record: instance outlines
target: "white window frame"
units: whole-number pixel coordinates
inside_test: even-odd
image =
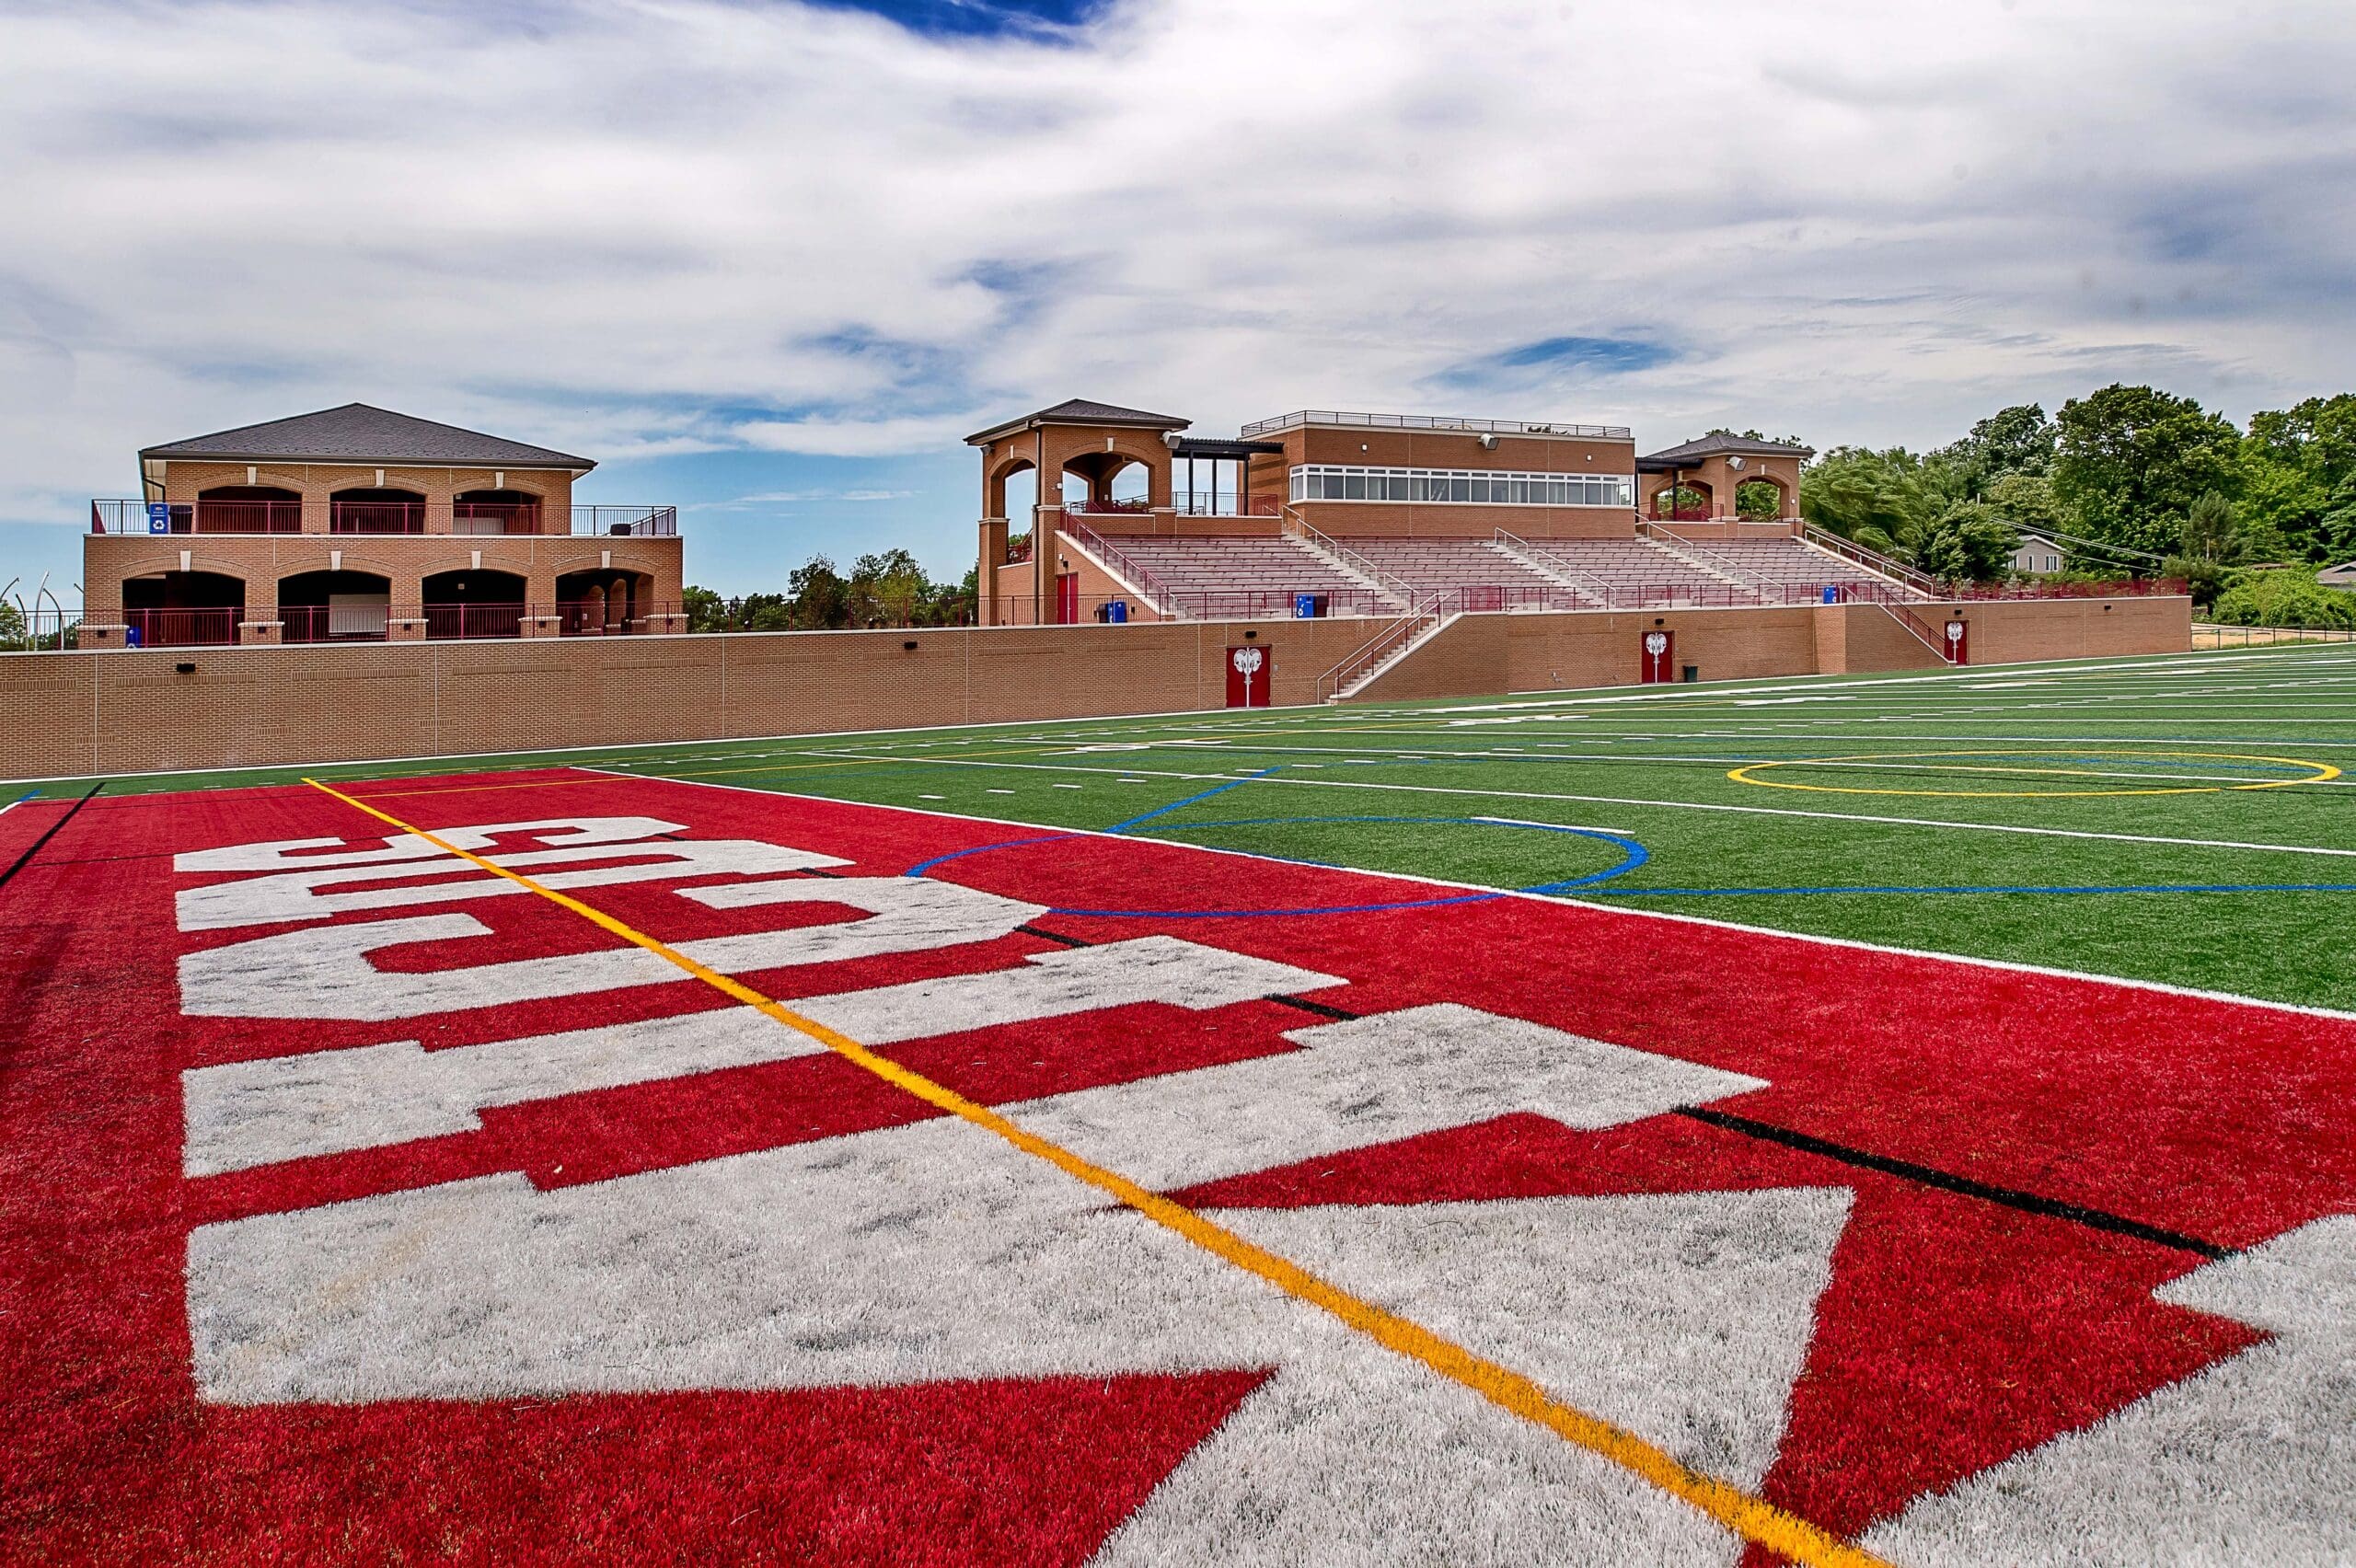
[[[1523,507],[1590,507],[1632,511],[1634,505],[1634,476],[1387,467],[1307,463],[1288,469],[1288,492],[1291,502],[1484,505]]]

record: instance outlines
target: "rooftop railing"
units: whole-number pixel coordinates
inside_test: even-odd
[[[387,535],[531,535],[547,533],[669,538],[678,534],[677,510],[671,506],[590,504],[572,506],[563,526],[547,526],[543,508],[535,503],[359,501],[328,500],[314,506],[315,528],[306,528],[306,502],[295,501],[202,500],[166,503],[130,499],[94,499],[90,504],[90,533],[101,536],[169,536],[174,535],[278,536],[307,533]]]
[[[1628,439],[1632,433],[1630,427],[1311,409],[1299,411],[1243,424],[1239,434],[1246,440],[1270,432],[1310,425],[1521,435]]]

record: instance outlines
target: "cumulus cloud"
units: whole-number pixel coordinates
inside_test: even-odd
[[[1835,439],[1927,439],[1999,401],[2150,375],[2240,409],[2342,384],[2356,338],[2342,304],[2356,271],[2356,128],[2339,88],[2356,70],[2350,7],[2292,0],[2235,17],[2180,0],[1958,0],[1933,10],[1833,0],[1750,6],[1374,5],[1363,0],[1132,0],[1034,8],[941,0],[922,31],[845,5],[663,0],[378,6],[76,1],[0,17],[0,517],[74,516],[78,495],[122,489],[136,445],[356,398],[611,458],[733,450],[864,457],[934,450],[999,416],[1074,395],[1181,410],[1207,430],[1303,405],[1628,421],[1664,444],[1721,421]]]

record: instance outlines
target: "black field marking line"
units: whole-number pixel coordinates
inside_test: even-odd
[[[2214,1003],[2259,1012],[2356,1023],[2356,1010],[2210,990],[2162,982],[1955,952],[1945,952],[1754,925],[1709,917],[1596,903],[1566,895],[1537,894],[1455,881],[1427,874],[1343,868],[1332,868],[1346,873],[1490,894],[1502,898],[1576,908],[1594,914],[1692,926],[1735,933],[1752,939],[1888,955]],[[689,778],[615,774],[611,777],[838,806],[849,804],[964,824],[983,823],[1033,833],[1049,824],[948,812],[911,805],[877,803]],[[1244,851],[1172,838],[1151,842],[1213,855],[1226,855],[1297,870],[1298,864]],[[1057,833],[1136,843],[1135,839],[1096,828],[1054,827]]]
[[[4,889],[82,809],[106,787],[107,780],[100,779],[80,797],[0,874],[0,889]]]
[[[1701,1106],[1678,1107],[1675,1114],[1742,1135],[2044,1217],[2054,1218],[2214,1260],[2235,1255],[2236,1250],[2095,1208],[2014,1189],[1999,1187],[1916,1163],[1877,1155],[1782,1126]]]

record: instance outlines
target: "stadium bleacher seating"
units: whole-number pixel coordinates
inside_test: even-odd
[[[1454,595],[1451,609],[1574,609],[1651,604],[1745,604],[1805,595],[1807,589],[1831,583],[1892,585],[1871,571],[1793,538],[1698,542],[1633,537],[1529,541],[1509,545],[1472,537],[1360,537],[1340,542],[1369,571],[1345,570],[1315,545],[1288,536],[1105,536],[1105,543],[1152,580],[1144,586],[1171,594],[1182,615],[1287,614],[1297,593],[1323,594],[1333,614],[1396,615],[1434,593]]]
[[[1278,536],[1106,536],[1105,543],[1154,579],[1152,585],[1173,594],[1181,612],[1192,616],[1286,613],[1295,594],[1309,593],[1325,596],[1332,614],[1398,615],[1406,607],[1398,598],[1337,569],[1324,556],[1295,539]]]

